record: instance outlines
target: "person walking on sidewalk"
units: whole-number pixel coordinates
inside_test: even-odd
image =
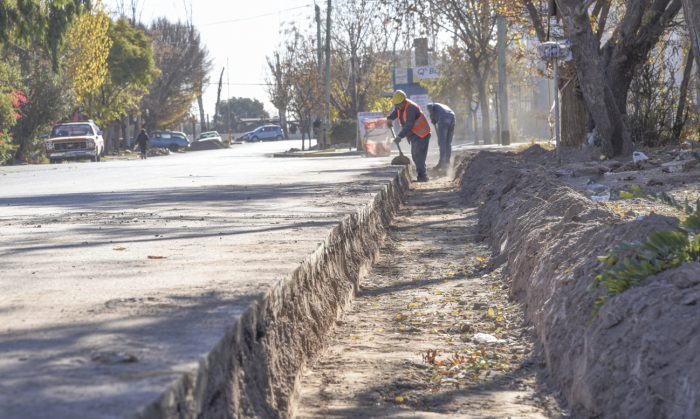
[[[417,104],[407,98],[405,92],[398,90],[393,94],[392,101],[394,109],[387,118],[388,125],[392,128],[394,120],[398,119],[402,128],[394,141],[398,144],[402,138],[406,138],[411,146],[411,152],[414,163],[415,163],[418,176],[417,181],[422,182],[428,181],[426,165],[426,161],[431,135],[431,129],[427,119]]]
[[[446,105],[435,102],[427,105],[432,124],[437,127],[438,143],[440,154],[439,164],[433,169],[439,172],[444,172],[449,168],[452,150],[452,142],[456,120],[454,112]]]
[[[136,141],[139,147],[140,151],[140,155],[141,159],[146,159],[147,157],[147,150],[150,139],[145,129],[141,129],[141,130],[137,137]]]

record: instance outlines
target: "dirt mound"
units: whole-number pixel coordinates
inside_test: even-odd
[[[221,142],[217,141],[201,141],[199,142],[193,142],[190,146],[188,150],[191,151],[196,151],[211,150],[227,148],[226,145]]]
[[[525,303],[528,316],[535,326],[552,378],[564,393],[575,415],[619,418],[697,417],[700,410],[700,307],[700,264],[690,264],[660,274],[609,300],[593,318],[594,300],[604,291],[593,287],[593,279],[602,267],[595,257],[606,253],[615,243],[640,239],[655,230],[668,230],[677,225],[677,219],[652,215],[640,221],[623,221],[602,204],[597,204],[552,177],[551,170],[532,162],[543,153],[534,150],[520,156],[486,152],[469,156],[462,180],[462,192],[471,202],[480,204],[480,219],[484,235],[490,238],[512,280],[512,293]]]

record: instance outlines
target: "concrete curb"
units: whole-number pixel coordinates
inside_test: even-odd
[[[196,418],[287,417],[291,415],[298,377],[304,363],[322,346],[325,336],[345,307],[352,299],[361,278],[368,273],[377,255],[390,221],[403,201],[410,184],[409,170],[403,169],[371,202],[356,213],[346,217],[331,231],[325,241],[286,278],[274,285],[262,299],[252,304],[240,317],[208,355],[200,361],[197,369],[184,375],[155,401],[137,414],[137,418]]]
[[[359,156],[363,156],[366,154],[361,151],[349,151],[347,152],[314,152],[286,153],[276,153],[271,156],[274,158],[304,158],[327,157],[340,157]]]

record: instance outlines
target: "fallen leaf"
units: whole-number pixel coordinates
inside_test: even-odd
[[[113,250],[118,251],[123,251],[127,249],[126,247],[120,246],[118,247],[113,248]]]
[[[401,404],[405,402],[405,398],[402,396],[396,396],[394,399],[395,402]]]
[[[407,319],[408,317],[408,316],[402,313],[398,313],[394,318],[395,321],[400,322],[401,322]]]
[[[489,307],[488,310],[488,316],[492,318],[495,317],[495,312],[493,308],[494,307]]]
[[[163,256],[156,256],[150,255],[149,254],[148,259],[167,259],[167,257]]]

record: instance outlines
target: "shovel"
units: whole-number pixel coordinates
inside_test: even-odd
[[[399,151],[400,155],[393,158],[391,162],[391,165],[399,165],[406,166],[411,164],[411,160],[403,154],[399,144],[400,143],[396,142],[395,143]],[[394,139],[396,139],[396,138],[393,127],[391,127],[391,132]]]

